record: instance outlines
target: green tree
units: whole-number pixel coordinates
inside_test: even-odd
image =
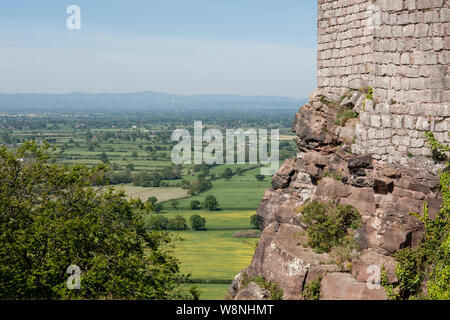
[[[187,190],[185,189],[189,189],[191,185],[189,181],[183,179],[180,184],[181,188]]]
[[[156,197],[152,196],[150,198],[149,196],[146,202],[153,204],[155,204],[158,200]]]
[[[164,209],[164,207],[162,203],[154,203],[153,206],[154,212],[157,213],[161,213]]]
[[[192,298],[192,300],[199,300],[201,295],[201,291],[196,285],[190,287],[189,292],[191,294]]]
[[[202,205],[205,209],[207,209],[211,211],[214,211],[218,209],[219,208],[219,204],[215,196],[213,195],[208,195]]]
[[[199,200],[194,200],[190,202],[190,208],[193,210],[197,210],[201,209],[201,204]]]
[[[258,174],[254,176],[256,177],[255,178],[259,181],[261,182],[264,181],[265,177],[264,175]]]
[[[226,168],[224,172],[222,174],[222,178],[226,180],[227,181],[228,181],[232,178],[233,174],[232,170],[230,168]]]
[[[255,229],[259,229],[260,228],[259,221],[257,217],[257,214],[255,214],[250,217],[250,223]]]
[[[176,299],[185,297],[181,289],[181,280],[178,262],[168,251],[172,238],[166,233],[146,230],[143,223],[142,202],[137,200],[129,201],[123,191],[118,192],[111,187],[93,187],[104,175],[105,166],[90,169],[85,166],[62,166],[52,160],[48,146],[40,147],[35,143],[26,142],[15,151],[8,151],[4,148],[0,149],[0,299]],[[81,270],[81,289],[69,290],[66,284],[68,278],[67,267],[76,264]]]
[[[151,215],[147,225],[150,230],[168,230],[169,228],[169,219],[166,217],[161,215],[157,216]]]
[[[179,208],[180,203],[179,202],[178,200],[172,200],[171,205],[173,209],[178,210]]]
[[[183,216],[179,215],[177,215],[177,216],[169,220],[168,225],[168,229],[171,230],[182,231],[187,230],[187,225],[186,220]]]
[[[107,163],[109,161],[107,156],[105,152],[104,152],[99,155],[99,159],[104,163]]]
[[[212,182],[201,178],[196,181],[197,182],[192,183],[188,191],[188,194],[192,196],[200,193],[210,189],[212,188]]]
[[[196,231],[203,231],[207,229],[205,227],[206,223],[206,219],[202,217],[199,215],[194,215],[190,217],[191,228]]]

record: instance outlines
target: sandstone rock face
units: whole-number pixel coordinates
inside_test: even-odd
[[[366,282],[360,282],[356,280],[348,273],[327,273],[322,280],[321,285],[322,298],[325,300],[386,300],[386,294],[384,290],[381,286],[370,289]]]
[[[236,297],[237,300],[264,300],[268,298],[270,294],[271,293],[267,290],[263,289],[260,287],[254,282],[250,282],[247,287],[239,292]]]
[[[299,299],[305,282],[311,269],[314,269],[313,274],[319,275],[327,270],[331,271],[336,270],[336,266],[332,265],[327,268],[325,266],[330,259],[329,254],[317,254],[310,248],[303,248],[304,238],[302,235],[303,228],[291,224],[274,222],[268,226],[264,230],[250,266],[247,270],[247,274],[251,277],[256,276],[260,276],[269,281],[278,283],[285,294],[285,299]]]
[[[384,266],[386,273],[388,277],[388,281],[392,283],[398,281],[395,274],[395,269],[396,263],[394,258],[390,256],[382,254],[373,249],[369,249],[364,251],[362,255],[357,259],[352,262],[352,274],[354,278],[358,281],[363,282],[371,281],[374,275],[381,270],[382,266]]]
[[[250,266],[243,271],[249,278],[258,276],[275,283],[283,290],[285,299],[302,299],[302,292],[311,281],[321,280],[322,299],[387,299],[384,291],[373,278],[384,264],[390,282],[397,281],[395,274],[395,261],[391,254],[402,248],[413,247],[421,242],[424,234],[424,226],[419,220],[410,215],[410,211],[421,212],[424,202],[428,202],[431,217],[437,212],[442,201],[438,188],[439,178],[430,171],[386,163],[375,159],[370,154],[356,155],[351,153],[356,118],[346,122],[344,128],[337,124],[336,119],[339,107],[325,100],[319,95],[313,94],[309,103],[302,107],[297,114],[292,129],[298,136],[296,141],[299,151],[296,159],[286,160],[272,180],[272,189],[267,190],[258,208],[258,216],[262,234]],[[309,201],[327,202],[332,200],[338,204],[354,206],[360,213],[363,223],[362,227],[356,232],[355,237],[362,251],[358,258],[353,259],[350,272],[341,272],[328,253],[317,254],[313,249],[306,246],[307,236],[300,220],[300,207]],[[228,297],[236,299],[260,299],[264,294],[254,288],[244,290],[239,287],[240,279],[239,274],[228,291]]]

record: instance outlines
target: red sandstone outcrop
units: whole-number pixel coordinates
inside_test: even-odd
[[[262,234],[250,266],[242,271],[250,277],[258,276],[278,284],[283,291],[285,299],[302,299],[302,293],[307,284],[320,278],[322,299],[387,299],[383,287],[372,283],[374,273],[384,265],[390,282],[395,282],[395,261],[391,254],[402,248],[416,246],[422,239],[425,227],[419,220],[411,216],[409,212],[421,212],[424,202],[428,203],[431,216],[439,211],[441,196],[438,190],[439,180],[435,174],[421,170],[383,163],[373,159],[371,155],[355,155],[350,152],[353,139],[356,119],[350,119],[342,126],[335,123],[340,107],[335,103],[331,103],[319,96],[313,96],[308,104],[301,108],[297,114],[292,129],[298,136],[296,141],[299,149],[298,158],[286,160],[272,180],[272,189],[267,190],[258,208],[258,216]],[[307,246],[304,228],[299,221],[299,207],[312,200],[327,202],[331,200],[343,205],[352,205],[359,211],[364,225],[356,232],[355,237],[362,251],[358,257],[353,259],[350,270],[342,270],[327,253],[319,254]],[[242,299],[267,299],[268,295],[253,285],[242,289],[240,273],[228,291],[229,298]]]

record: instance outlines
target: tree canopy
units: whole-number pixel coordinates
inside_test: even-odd
[[[219,208],[219,204],[215,196],[213,195],[208,195],[202,205],[203,207],[203,208],[207,209],[211,211],[218,210]]]
[[[105,165],[90,169],[85,166],[62,166],[53,161],[49,147],[26,142],[16,151],[8,151],[4,148],[0,149],[0,299],[70,299],[74,298],[93,299],[171,299],[186,298],[181,289],[181,283],[184,277],[179,274],[179,262],[171,254],[172,239],[168,233],[147,230],[143,223],[142,203],[138,200],[128,200],[123,191],[117,191],[110,187],[95,186],[104,175]],[[67,270],[70,265],[77,265],[81,271],[81,286],[79,290],[70,290],[67,286],[68,275]]]

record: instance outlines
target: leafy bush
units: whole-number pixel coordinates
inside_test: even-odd
[[[307,285],[305,285],[304,290],[303,288],[302,296],[304,300],[320,300],[321,296],[321,283],[322,277],[319,277],[319,278],[311,282]]]
[[[330,202],[326,204],[319,203],[314,201],[302,207],[300,221],[306,225],[308,237],[308,244],[315,249],[317,253],[329,252],[333,247],[341,245],[348,233],[348,229],[356,229],[361,225],[362,221],[358,211],[353,206],[347,205],[343,206]]]
[[[438,162],[448,161],[447,152],[450,152],[450,147],[441,144],[437,141],[432,132],[426,132],[425,135],[427,139],[428,146],[430,147],[432,155],[432,159]],[[450,137],[450,132],[448,134]]]

